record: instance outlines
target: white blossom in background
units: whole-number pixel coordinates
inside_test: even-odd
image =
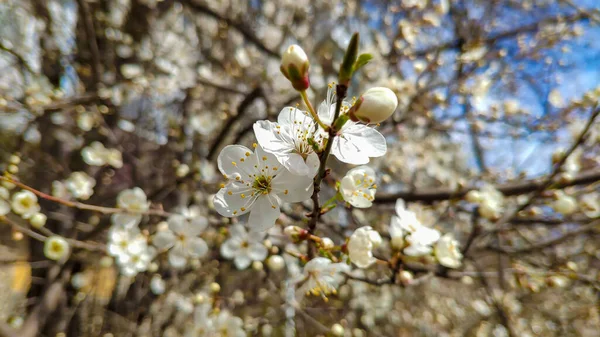
[[[72,172],[68,178],[64,182],[66,188],[72,196],[77,199],[84,200],[88,199],[93,195],[94,191],[93,189],[97,183],[95,179],[84,172],[79,171],[77,172]]]
[[[0,216],[3,216],[11,212],[11,206],[9,202],[10,194],[10,192],[4,187],[0,187]]]
[[[165,282],[159,274],[154,274],[150,282],[150,289],[154,295],[161,295],[165,292],[166,288],[166,284]]]
[[[57,236],[50,236],[45,240],[44,245],[44,255],[49,259],[57,261],[65,259],[68,255],[70,251],[70,247],[67,241],[63,237]]]
[[[352,169],[348,172],[341,181],[339,190],[344,200],[353,206],[359,208],[366,208],[371,207],[376,193],[375,172],[372,168],[363,165]]]
[[[208,225],[208,220],[202,216],[198,216],[191,218],[187,218],[182,215],[176,214],[171,216],[167,219],[168,229],[156,233],[153,239],[153,245],[160,250],[165,250],[169,249],[168,258],[171,265],[176,268],[183,268],[187,263],[188,258],[199,258],[204,256],[208,251],[208,247],[205,241],[198,236],[205,230]]]
[[[454,239],[453,235],[449,233],[441,237],[437,242],[435,246],[435,256],[439,263],[443,266],[450,268],[457,268],[461,266],[462,262],[462,255],[458,247],[458,242]]]
[[[405,240],[408,245],[403,251],[405,255],[412,256],[414,257],[428,255],[432,253],[433,249],[433,245],[439,240],[441,235],[439,231],[435,229],[429,228],[421,225],[421,226],[416,227],[414,231],[409,233],[406,237]]]
[[[229,145],[222,150],[218,158],[218,167],[222,174],[228,179],[228,183],[218,191],[213,200],[215,208],[220,215],[227,217],[234,217],[250,212],[247,224],[252,231],[264,231],[272,227],[280,214],[280,205],[284,202],[300,202],[309,198],[313,190],[313,179],[308,176],[297,176],[292,174],[279,163],[274,155],[266,152],[259,146],[255,146],[255,153],[242,145]]]
[[[595,218],[600,216],[600,196],[597,192],[588,194],[581,197],[579,204],[580,208],[586,216],[591,218]]]
[[[148,246],[146,240],[140,242],[140,244],[130,245],[126,253],[120,256],[120,258],[117,262],[121,268],[121,272],[123,275],[132,277],[136,275],[140,272],[144,272],[148,269],[149,265],[156,255],[156,250],[153,246]]]
[[[14,213],[20,215],[24,219],[28,219],[32,216],[40,211],[40,206],[38,202],[37,196],[32,192],[27,190],[22,190],[12,195],[12,199],[11,206]]]
[[[242,319],[238,317],[234,316],[227,310],[222,310],[212,319],[214,328],[216,332],[216,336],[246,337],[247,335],[244,329],[244,323]]]
[[[414,231],[417,227],[422,226],[421,222],[417,218],[416,214],[405,207],[404,199],[397,199],[395,206],[396,215],[392,216],[389,231],[392,247],[396,249],[402,249],[405,243],[404,238],[405,235]]]
[[[268,121],[257,121],[253,126],[257,141],[264,150],[274,155],[281,164],[293,174],[304,176],[314,177],[318,170],[320,162],[318,156],[309,142],[309,139],[313,139],[317,144],[321,144],[324,135],[320,130],[313,119],[307,112],[291,107],[286,107],[280,113],[276,123]]]
[[[123,213],[113,214],[111,218],[113,225],[127,226],[128,227],[137,226],[140,222],[142,218],[142,214],[138,214],[147,211],[149,208],[150,204],[147,199],[147,197],[142,189],[138,187],[134,187],[134,188],[121,191],[117,197],[117,207],[126,210],[132,211],[135,213]]]
[[[191,128],[199,134],[205,136],[212,134],[221,124],[221,120],[217,118],[210,112],[205,112],[207,113],[202,113],[195,115],[190,118],[190,124]]]
[[[130,245],[140,245],[145,239],[138,227],[133,227],[129,228],[121,226],[113,226],[108,230],[108,235],[107,250],[108,254],[114,257],[118,260],[121,255],[127,254],[128,249]]]
[[[364,226],[354,231],[348,242],[347,247],[350,259],[354,264],[360,268],[367,268],[377,261],[373,254],[372,250],[381,245],[382,240],[380,234],[369,226]]]
[[[220,253],[224,258],[232,260],[237,269],[242,270],[248,268],[253,261],[264,261],[268,254],[268,249],[263,245],[263,240],[266,234],[265,232],[247,232],[243,225],[239,224],[236,224],[230,227],[230,238],[223,242],[220,248]]]
[[[568,215],[572,214],[576,211],[578,206],[577,201],[574,197],[566,194],[562,191],[556,191],[555,198],[556,198],[552,203],[552,207],[555,211],[564,215]]]
[[[212,318],[210,315],[212,309],[210,304],[204,300],[193,309],[194,310],[192,323],[185,328],[183,336],[186,337],[210,337],[214,335],[214,326]]]
[[[120,168],[123,166],[122,155],[120,151],[116,149],[108,149],[101,143],[97,141],[93,141],[89,146],[85,147],[81,150],[81,154],[83,159],[86,164],[93,166],[98,166],[109,165],[115,168]]]
[[[383,135],[373,128],[366,125],[348,120],[338,133],[337,137],[334,138],[331,153],[339,160],[346,163],[356,165],[362,165],[368,163],[370,157],[382,157],[387,151],[387,146],[386,141]],[[330,85],[326,100],[321,103],[318,109],[318,115],[322,122],[328,125],[332,124],[335,113],[336,95],[332,85]],[[344,102],[342,110],[347,111],[350,107],[349,102]]]
[[[469,191],[466,196],[466,200],[479,205],[479,212],[481,215],[483,217],[490,220],[494,220],[499,218],[502,212],[504,205],[504,195],[499,191],[491,185],[486,185],[481,188],[482,189]]]
[[[298,291],[299,293],[308,295],[311,294],[317,296],[319,295],[326,296],[337,293],[337,289],[341,283],[345,278],[344,274],[350,271],[350,266],[344,263],[332,263],[332,261],[326,258],[320,257],[316,257],[309,261],[303,268],[302,274],[298,275],[291,280],[291,283],[299,286]]]

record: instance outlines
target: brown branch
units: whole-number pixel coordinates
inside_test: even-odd
[[[387,204],[394,203],[400,198],[406,201],[419,201],[429,203],[439,201],[462,198],[470,191],[478,188],[474,187],[466,187],[461,189],[439,188],[426,188],[413,191],[404,191],[396,193],[379,193],[375,199],[375,203],[382,204]],[[506,196],[511,196],[520,195],[532,192],[540,188],[545,182],[539,179],[497,185],[494,187]],[[559,189],[571,186],[582,185],[600,181],[600,169],[592,169],[576,175],[571,181],[559,181],[555,182],[554,186]]]
[[[23,57],[22,57],[16,52],[12,49],[5,45],[0,41],[0,50],[6,52],[16,58],[18,64],[25,68],[26,70],[32,74],[36,73],[30,66]]]
[[[581,20],[590,18],[590,14],[583,12],[582,12],[568,16],[558,16],[544,19],[534,23],[492,35],[484,39],[482,42],[487,45],[492,45],[501,40],[517,37],[519,34],[536,32],[541,25],[552,25],[561,22],[575,22]],[[456,39],[442,44],[430,47],[422,50],[416,51],[414,55],[422,58],[428,54],[453,49],[459,49],[464,42],[460,39]]]
[[[194,1],[195,0],[186,0],[188,1],[183,1],[189,8],[195,11],[205,14],[218,20],[225,22],[229,26],[235,28],[238,32],[244,36],[245,40],[253,44],[260,50],[264,52],[268,55],[275,58],[281,58],[279,53],[268,48],[259,38],[255,36],[251,29],[239,22],[237,22],[230,18],[224,16],[216,12],[207,6]]]
[[[45,193],[31,187],[12,178],[5,176],[0,176],[0,180],[8,182],[33,193],[40,198],[54,202],[68,207],[105,214],[116,214],[123,213],[130,214],[153,215],[164,217],[170,217],[171,213],[158,209],[151,209],[144,211],[132,210],[121,208],[106,207],[87,204],[79,202],[62,199]]]
[[[591,231],[598,227],[600,221],[596,221],[594,222],[580,227],[574,230],[568,232],[558,237],[553,239],[540,242],[534,244],[526,247],[520,248],[496,247],[489,247],[490,250],[510,255],[516,255],[525,253],[529,253],[541,250],[561,243],[572,237]]]
[[[240,120],[244,115],[247,109],[253,101],[259,98],[264,96],[263,90],[259,85],[246,95],[242,101],[239,105],[237,109],[237,114],[231,117],[225,122],[223,127],[220,132],[210,149],[207,156],[210,160],[214,160],[218,150],[220,149],[222,144],[226,139],[227,134],[231,130],[231,126]]]
[[[90,9],[88,2],[85,0],[77,0],[78,5],[81,10],[83,18],[83,22],[85,29],[85,35],[87,40],[91,55],[92,77],[93,80],[91,89],[96,90],[101,82],[101,65],[99,48],[97,42],[96,38],[97,38],[94,26],[93,15]]]

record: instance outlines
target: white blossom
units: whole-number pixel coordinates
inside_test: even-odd
[[[458,242],[454,238],[452,234],[446,234],[437,241],[435,248],[435,255],[439,263],[444,266],[450,268],[457,268],[461,266],[462,262],[462,255],[458,247]]]
[[[119,261],[123,255],[127,255],[130,250],[129,247],[133,245],[141,246],[144,245],[146,240],[137,227],[113,226],[108,230],[108,237],[107,250],[108,254],[114,257]],[[141,248],[135,248],[131,250],[137,250]]]
[[[138,214],[147,211],[149,208],[149,202],[147,201],[147,197],[142,189],[138,187],[134,187],[134,188],[121,191],[117,197],[117,207],[125,210],[132,211],[132,213],[126,213],[128,212],[114,214],[111,218],[113,224],[118,225],[131,227],[132,226],[137,226],[140,222],[142,218],[142,214]]]
[[[430,254],[433,250],[432,245],[434,244],[439,240],[441,235],[440,232],[435,229],[430,228],[423,226],[417,226],[414,231],[407,235],[405,239],[409,246],[403,250],[404,254],[410,256],[421,256]]]
[[[466,200],[470,202],[475,203],[479,205],[479,213],[485,218],[490,220],[494,220],[500,217],[502,211],[504,206],[504,197],[502,193],[496,189],[491,185],[485,185],[479,190],[473,190],[469,192],[466,196]]]
[[[580,198],[579,206],[585,215],[591,218],[595,218],[600,216],[600,195],[597,193],[592,193],[584,195]]]
[[[308,140],[312,140],[317,143],[322,143],[323,134],[308,113],[292,107],[286,107],[280,113],[276,123],[268,121],[259,121],[254,124],[254,131],[258,142],[265,151],[274,155],[281,164],[293,174],[305,176],[314,177],[318,170],[320,162],[318,156]]]
[[[154,247],[147,245],[145,240],[142,242],[145,244],[135,245],[130,245],[128,248],[127,254],[121,255],[120,259],[117,261],[121,268],[121,273],[126,276],[136,276],[139,272],[143,272],[147,270],[152,260],[156,256],[156,251]]]
[[[369,226],[363,226],[365,227],[358,228],[351,236],[347,245],[349,256],[351,261],[360,268],[367,268],[378,260],[373,256],[372,250],[381,245],[382,239],[378,232],[374,230]]]
[[[40,206],[38,202],[37,196],[32,192],[27,190],[22,190],[12,195],[11,205],[13,212],[19,215],[24,219],[28,219],[32,216],[40,211]]]
[[[62,237],[58,236],[50,236],[45,240],[44,245],[44,255],[49,259],[57,261],[63,260],[69,255],[70,249],[68,242]]]
[[[340,183],[340,192],[345,201],[357,208],[367,208],[372,206],[376,191],[375,178],[376,180],[375,172],[372,168],[363,165],[352,169],[344,176]]]
[[[78,199],[85,200],[89,199],[93,195],[94,191],[93,189],[96,184],[96,180],[84,172],[79,171],[77,172],[72,172],[68,178],[64,182],[66,188],[72,196]]]
[[[247,335],[244,329],[244,323],[242,319],[238,317],[234,316],[227,310],[221,310],[217,316],[213,318],[213,322],[214,326],[217,336],[246,337]]]
[[[165,282],[159,274],[154,274],[150,282],[150,288],[153,294],[157,295],[161,295],[165,292],[166,288],[166,286]]]
[[[387,151],[387,147],[385,139],[382,134],[373,128],[366,125],[358,123],[348,120],[334,138],[331,153],[339,160],[346,163],[356,165],[362,165],[368,163],[370,157],[379,157],[384,155]],[[328,125],[332,124],[335,113],[335,108],[336,96],[332,85],[328,91],[326,100],[321,103],[318,109],[318,115],[322,122]],[[350,107],[348,103],[344,101],[343,110],[347,111]]]
[[[345,277],[344,274],[350,271],[350,267],[344,263],[332,263],[332,261],[326,258],[320,257],[316,257],[311,260],[305,265],[302,273],[291,280],[291,284],[299,284],[298,292],[308,295],[311,294],[316,295],[326,296],[330,294],[336,294],[338,287]]]
[[[393,248],[400,249],[404,248],[404,236],[409,233],[414,232],[417,227],[422,226],[421,222],[417,218],[416,214],[405,207],[404,199],[397,199],[395,207],[396,215],[392,216],[390,226],[389,232],[391,239],[391,244]]]
[[[122,156],[121,152],[116,149],[107,149],[101,142],[95,141],[88,146],[83,148],[81,152],[82,157],[84,161],[89,165],[94,166],[98,166],[109,165],[115,168],[121,168],[123,165]]]
[[[162,250],[170,249],[168,255],[169,262],[173,267],[180,268],[185,266],[188,258],[198,258],[204,256],[208,251],[208,247],[205,241],[197,236],[208,226],[208,220],[202,216],[198,216],[191,218],[187,218],[182,215],[174,214],[168,218],[167,222],[169,227],[168,230],[160,231],[153,237],[153,245]]]
[[[265,232],[247,232],[243,225],[239,224],[236,224],[230,227],[230,238],[221,244],[220,251],[222,256],[227,259],[232,259],[237,269],[241,270],[245,269],[254,261],[264,261],[268,254],[268,251],[262,242],[266,234]]]
[[[247,223],[252,231],[263,231],[272,227],[280,214],[280,206],[282,202],[300,202],[309,198],[313,190],[313,181],[311,177],[293,175],[280,164],[274,155],[266,152],[259,146],[255,146],[255,153],[242,145],[229,145],[222,150],[218,158],[218,168],[229,182],[221,188],[215,196],[213,201],[216,211],[223,216],[230,217],[239,216],[251,212]]]
[[[573,213],[577,210],[577,200],[572,196],[566,194],[562,191],[557,191],[556,196],[556,200],[553,200],[552,207],[555,211],[564,215],[569,215]]]
[[[220,311],[217,313],[213,313],[211,306],[207,303],[201,303],[194,308],[193,323],[187,327],[184,333],[184,337],[216,337],[220,336],[235,337],[246,337],[247,335],[244,329],[244,323],[242,319],[232,315],[229,311],[225,310]]]

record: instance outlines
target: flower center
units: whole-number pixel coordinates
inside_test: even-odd
[[[261,175],[261,176],[256,177],[253,183],[252,187],[258,192],[264,194],[268,194],[272,191],[271,184],[272,177],[268,176]]]

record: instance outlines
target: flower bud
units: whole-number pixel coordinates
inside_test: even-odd
[[[396,109],[398,105],[398,100],[396,94],[390,89],[383,87],[376,87],[368,90],[360,97],[350,111],[350,118],[354,121],[361,121],[367,123],[379,123],[390,117]]]
[[[334,242],[329,238],[328,237],[324,237],[323,239],[322,237],[321,244],[322,248],[326,250],[330,250],[334,248],[335,246]]]
[[[552,206],[555,211],[565,215],[569,215],[573,213],[577,210],[578,205],[576,199],[571,196],[567,195],[561,192],[557,197],[557,199],[553,202]]]
[[[30,222],[33,228],[39,229],[45,225],[47,220],[47,216],[45,214],[38,212],[39,213],[35,213],[30,219]]]
[[[62,237],[58,236],[52,236],[45,239],[44,249],[44,253],[47,258],[53,260],[57,261],[65,259],[68,256],[70,249],[68,242]]]
[[[308,72],[309,66],[309,61],[307,55],[301,47],[297,45],[292,45],[283,53],[280,69],[284,76],[291,82],[295,90],[303,91],[309,88],[310,84]]]
[[[282,270],[285,266],[285,262],[283,258],[279,255],[273,255],[267,259],[267,264],[268,268],[272,271],[278,271]]]
[[[288,226],[284,228],[284,234],[289,235],[287,236],[292,236],[299,235],[297,236],[304,235],[308,232],[306,230],[297,226]]]

